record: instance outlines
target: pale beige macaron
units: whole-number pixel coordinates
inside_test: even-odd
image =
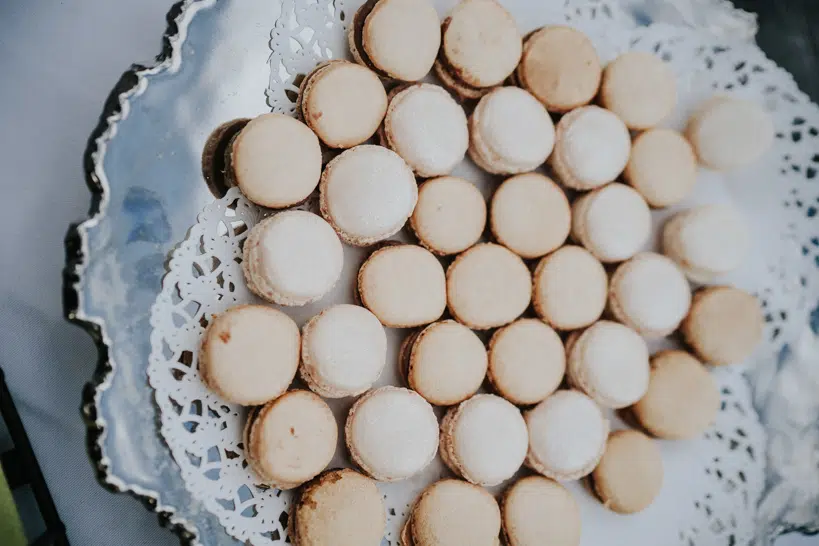
[[[456,78],[439,58],[435,62],[433,66],[433,71],[441,85],[447,89],[459,102],[464,103],[479,99],[484,95],[490,91],[494,87],[480,88],[471,86]]]
[[[338,428],[333,412],[320,397],[307,390],[293,390],[251,411],[245,429],[246,458],[253,469],[266,483],[280,489],[292,489],[310,480],[323,471],[333,458],[337,446]]]
[[[478,486],[457,479],[443,479],[428,486],[421,494],[413,506],[406,523],[401,532],[401,546],[440,546],[447,545],[498,546],[501,527],[501,517],[497,501],[489,492]]]
[[[648,391],[629,411],[643,429],[656,437],[666,439],[685,439],[694,438],[702,434],[714,423],[720,408],[720,395],[716,382],[703,364],[687,352],[679,350],[669,350],[660,352],[652,356]]]
[[[722,365],[740,363],[751,355],[761,340],[763,335],[764,319],[760,304],[755,296],[738,288],[727,286],[704,287],[697,291],[694,297],[690,312],[683,322],[681,330],[686,341],[704,362],[714,365]]]
[[[584,248],[572,245],[566,245],[546,256],[539,262],[533,277],[533,306],[539,317],[558,330],[567,331],[587,327],[599,319],[605,308],[608,291],[608,278],[602,263]]]
[[[361,302],[367,308],[386,326],[396,328],[413,327],[428,324],[439,319],[446,308],[446,277],[443,267],[435,256],[423,247],[407,244],[386,245],[372,253],[359,270],[357,285]]]
[[[386,529],[386,510],[381,493],[373,480],[350,469],[337,469],[325,472],[305,486],[294,503],[288,528],[295,546],[380,546]]]
[[[530,271],[521,258],[503,246],[491,243],[482,243],[474,246],[457,257],[446,271],[446,292],[448,307],[454,318],[471,329],[482,330],[498,327],[510,323],[522,315],[531,301],[532,284]]]
[[[563,184],[576,190],[589,190],[599,187],[616,179],[622,172],[628,163],[631,147],[630,135],[626,126],[614,113],[596,106],[586,106],[576,109],[563,116],[557,125],[554,151],[551,157],[552,166]]]
[[[490,227],[496,240],[520,256],[528,259],[541,257],[559,248],[567,239],[571,225],[571,210],[568,199],[562,189],[549,178],[539,173],[533,172],[514,176],[502,182],[493,195],[490,207]]]
[[[554,392],[562,382],[566,369],[566,357],[563,343],[558,334],[550,327],[537,319],[523,318],[497,330],[493,335],[489,344],[489,358],[488,379],[496,392],[516,405],[532,405],[538,403]]]
[[[434,458],[438,449],[438,422],[431,405],[415,391],[389,386],[370,391],[357,400],[350,410],[345,427],[346,444],[353,460],[362,470],[376,480],[388,482],[404,480],[422,471]]]
[[[349,148],[364,142],[374,135],[385,115],[387,106],[387,95],[382,83],[374,72],[363,66],[345,61],[335,61],[319,65],[302,83],[300,101],[300,112],[304,121],[329,148]]]
[[[409,386],[432,404],[440,406],[448,406],[457,404],[470,397],[480,388],[486,376],[488,362],[487,351],[482,341],[473,331],[453,320],[444,320],[430,325],[420,331],[409,335],[402,344],[399,357],[399,365],[401,374]]]
[[[698,169],[696,156],[688,140],[677,131],[661,128],[648,130],[638,135],[633,142],[630,158],[623,174],[624,179],[642,195],[651,207],[660,208],[676,204],[690,195],[696,183]]]
[[[620,55],[605,67],[600,90],[600,104],[615,113],[631,130],[644,130],[656,126],[668,117],[676,105],[677,99],[676,78],[669,65],[656,55],[640,51],[630,51]]]
[[[300,333],[297,325],[288,315],[276,309],[260,305],[243,305],[234,307],[213,317],[203,337],[198,357],[199,374],[206,385],[227,402],[244,405],[261,405],[282,395],[294,379],[300,356]]]
[[[502,532],[506,546],[541,546],[545,544],[552,546],[579,546],[581,533],[581,520],[579,506],[570,492],[559,483],[541,476],[532,475],[522,478],[505,490],[501,498]]]
[[[334,228],[344,242],[356,246],[367,246],[386,239],[399,231],[413,212],[418,198],[418,187],[412,170],[397,153],[383,147],[374,145],[361,145],[343,152],[327,164],[321,177],[320,190],[320,202],[321,214]]]
[[[641,432],[630,430],[617,430],[609,436],[606,446],[605,453],[589,479],[591,489],[606,508],[618,513],[629,514],[640,512],[649,506],[659,494],[662,488],[664,473],[661,452],[656,442]]]
[[[664,337],[675,331],[687,314],[691,306],[691,289],[683,273],[672,260],[662,255],[650,252],[642,252],[618,266],[610,280],[609,299],[609,308],[616,319],[632,328],[646,337]]]
[[[459,177],[446,176],[427,180],[418,187],[418,201],[410,220],[410,227],[417,237],[421,245],[437,255],[448,255],[460,253],[478,242],[486,226],[487,208],[486,202],[480,190],[472,183]]]
[[[592,43],[581,31],[565,26],[548,26],[537,30],[525,37],[522,57],[516,71],[516,76],[520,85],[531,93],[550,111],[563,113],[590,103],[598,93],[602,71],[600,61]]]
[[[642,250],[650,238],[652,225],[650,209],[641,195],[632,187],[619,183],[611,183],[587,193],[576,199],[572,206],[572,237],[581,244],[603,263],[620,262],[630,258]]]
[[[761,157],[772,146],[775,130],[771,116],[759,103],[749,100],[726,96],[717,96],[705,102],[688,122],[686,134],[702,164],[714,170],[725,171],[746,167]]]

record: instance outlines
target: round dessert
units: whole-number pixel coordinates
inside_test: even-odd
[[[600,90],[600,101],[602,106],[616,114],[631,130],[644,130],[656,126],[670,115],[676,104],[676,78],[669,65],[655,55],[640,51],[630,51],[620,55],[605,67]]]
[[[429,251],[419,246],[406,244],[386,245],[373,252],[361,267],[358,276],[358,293],[363,305],[371,311],[385,326],[397,328],[421,326],[438,320],[446,308],[446,279],[444,270],[439,261]]]
[[[244,245],[242,266],[249,290],[266,300],[285,306],[299,306],[319,300],[330,291],[339,279],[343,266],[343,249],[339,238],[329,224],[320,217],[307,211],[291,210],[276,214],[263,220],[250,230]]]
[[[660,208],[679,203],[692,192],[697,178],[697,160],[691,145],[684,136],[674,130],[657,128],[646,131],[637,136],[633,143],[630,158],[623,174],[626,181],[640,193],[650,206]]]
[[[424,469],[434,458],[438,448],[438,422],[431,405],[418,394],[408,389],[386,386],[369,392],[356,401],[350,410],[345,427],[346,443],[354,462],[367,474],[379,481],[397,481],[409,478]]]
[[[293,390],[251,411],[245,429],[246,458],[253,470],[268,484],[280,489],[292,489],[315,477],[330,463],[335,453],[338,436],[338,427],[331,409],[319,396],[304,390]]]
[[[554,392],[562,382],[566,369],[566,357],[563,344],[557,333],[538,319],[520,319],[494,332],[489,345],[489,359],[488,378],[496,392],[516,405],[530,405],[538,403]]]
[[[311,390],[326,398],[338,398],[363,394],[378,379],[386,363],[387,341],[385,330],[375,315],[363,307],[346,304],[339,304],[326,309],[309,320],[303,327],[300,374]]]
[[[545,255],[560,247],[568,236],[571,224],[571,209],[565,193],[550,179],[540,173],[529,173],[514,176],[506,180],[498,187],[493,196],[490,207],[490,226],[493,234],[499,242],[523,258],[537,258]]]
[[[599,319],[605,308],[608,289],[608,279],[604,267],[591,253],[579,246],[567,245],[544,257],[539,263],[535,271],[533,281],[533,305],[538,316],[557,330],[574,330],[587,327]]]
[[[212,317],[204,336],[198,358],[199,373],[204,383],[214,392],[228,402],[247,406],[263,404],[282,395],[294,379],[300,358],[300,336],[298,326],[288,315],[274,308],[258,305],[240,305]]]
[[[478,336],[468,328],[452,320],[446,320],[434,323],[422,330],[407,337],[402,346],[399,361],[402,375],[410,387],[432,404],[442,406],[448,406],[460,403],[474,394],[480,387],[486,375],[488,361],[486,348]]]
[[[433,66],[433,70],[439,82],[461,103],[479,99],[485,94],[490,91],[493,87],[480,88],[471,86],[456,78],[440,58],[435,61]]]
[[[395,152],[380,146],[362,145],[343,152],[327,164],[321,178],[320,189],[320,205],[322,214],[338,233],[343,241],[353,246],[367,246],[388,238],[400,230],[414,211],[418,195],[417,184],[411,169]]]
[[[486,225],[487,207],[483,196],[474,184],[461,178],[448,176],[426,180],[418,187],[418,201],[410,221],[411,228],[423,246],[437,255],[447,255],[460,253],[478,242]]]
[[[474,246],[457,257],[446,271],[446,295],[449,309],[455,319],[472,329],[481,330],[502,326],[515,320],[526,310],[531,300],[531,275],[526,265],[519,256],[500,245],[489,243],[482,243]]]
[[[572,390],[560,390],[524,414],[529,434],[529,449],[526,460],[528,466],[542,475],[556,480],[565,481],[579,479],[589,474],[598,463],[603,453],[609,429],[609,425],[600,409],[594,401],[582,393]]]
[[[441,422],[441,456],[446,465],[457,475],[476,485],[489,486],[496,485],[512,477],[521,466],[526,456],[528,440],[526,425],[520,412],[514,405],[502,398],[488,394],[478,394],[449,410]]]
[[[580,509],[576,501],[567,489],[555,481],[539,476],[534,475],[521,478],[505,491],[501,499],[502,531],[507,546],[541,546],[545,544],[552,546],[579,546],[581,531]]]
[[[618,266],[611,278],[609,294],[609,307],[615,318],[646,337],[663,337],[673,332],[687,315],[691,304],[691,289],[684,275],[672,260],[656,253],[642,252]]]

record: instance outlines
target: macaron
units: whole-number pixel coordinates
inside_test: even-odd
[[[373,252],[361,267],[358,276],[358,294],[363,305],[368,309],[386,326],[396,328],[413,327],[428,324],[439,319],[446,308],[446,279],[443,267],[434,255],[420,246],[405,244],[386,245]]]
[[[387,106],[387,95],[382,83],[374,72],[363,66],[347,61],[337,60],[321,64],[302,81],[299,109],[302,118],[324,144],[331,148],[350,148],[364,142],[374,135],[385,115]]]
[[[614,113],[596,106],[584,106],[571,111],[562,117],[557,124],[554,151],[551,157],[552,166],[563,184],[576,190],[590,190],[601,186],[614,180],[622,173],[628,162],[631,148],[631,140],[627,127]]]
[[[434,458],[438,448],[438,422],[431,405],[417,393],[408,389],[387,386],[370,391],[356,401],[350,410],[345,426],[346,444],[353,460],[363,471],[375,479],[386,482],[404,480],[423,470]]]
[[[611,263],[623,261],[632,257],[645,246],[651,235],[651,214],[647,203],[637,191],[631,187],[620,183],[611,183],[583,195],[574,202],[572,208],[572,237],[580,243],[602,262]]]
[[[543,174],[533,172],[514,176],[507,179],[495,190],[490,207],[490,228],[496,240],[520,256],[528,259],[541,257],[559,248],[567,239],[571,225],[571,210],[568,199],[562,189],[554,182]]]
[[[656,126],[668,117],[674,109],[677,99],[676,78],[669,65],[656,55],[640,51],[630,51],[620,55],[604,68],[600,92],[600,102],[602,106],[613,112],[632,130],[644,130]]]
[[[576,390],[559,390],[524,414],[529,434],[529,448],[526,460],[526,464],[535,471],[549,478],[561,481],[567,481],[581,478],[592,472],[602,456],[609,430],[609,424],[597,404],[590,398]]]
[[[249,200],[261,206],[272,208],[285,208],[304,201],[317,187],[321,173],[322,157],[318,138],[307,125],[287,115],[269,113],[257,117],[246,124],[228,147],[229,176]]]
[[[590,484],[593,491],[606,508],[621,514],[632,514],[644,510],[656,499],[662,488],[664,473],[661,452],[656,442],[640,432],[632,430],[618,430],[609,435],[604,455],[590,477]]]
[[[546,26],[531,33],[525,38],[522,57],[516,71],[516,76],[519,84],[533,95],[551,112],[564,113],[590,103],[597,94],[600,85],[602,72],[600,61],[592,43],[586,35],[575,29],[565,26]]]
[[[539,320],[526,318],[516,321],[496,331],[491,338],[489,345],[489,358],[488,379],[496,392],[516,405],[530,405],[538,403],[554,392],[562,382],[566,369],[565,351],[562,340],[554,330]]]
[[[759,159],[772,145],[774,137],[774,125],[770,114],[758,103],[748,100],[725,96],[717,96],[706,102],[689,120],[686,130],[686,135],[693,147],[700,162],[707,167],[720,171],[729,171],[747,166]]]
[[[418,176],[425,177],[448,175],[465,156],[469,143],[469,134],[466,115],[462,107],[441,87],[431,84],[421,83],[408,86],[391,96],[388,109],[383,123],[384,144],[402,157]]]
[[[386,332],[376,316],[361,306],[340,304],[328,308],[310,319],[303,327],[300,374],[311,390],[326,398],[337,398],[360,395],[370,388],[379,377],[386,363],[387,345]]]
[[[338,428],[332,410],[319,396],[304,390],[293,390],[251,411],[245,429],[246,458],[253,469],[265,482],[279,489],[292,489],[313,478],[326,468],[334,456],[337,444]]]
[[[401,534],[401,546],[434,546],[451,545],[494,546],[498,545],[501,523],[500,511],[496,500],[488,491],[475,485],[456,479],[443,479],[432,484],[423,491],[414,505]]]
[[[528,437],[526,425],[519,409],[501,397],[489,394],[477,394],[447,412],[441,424],[441,456],[446,465],[457,475],[476,485],[489,486],[497,485],[510,478],[519,470],[526,456]]]
[[[515,174],[531,171],[544,163],[551,153],[554,145],[555,135],[554,125],[546,109],[528,91],[515,87],[499,87],[483,96],[469,118],[470,143],[469,154],[475,163],[485,171],[496,174]]]
[[[750,251],[750,236],[747,224],[736,210],[726,205],[703,205],[676,214],[665,224],[662,234],[663,252],[677,263],[686,275],[695,282],[706,283],[712,281],[715,277],[732,272],[741,266]]]
[[[510,546],[540,546],[544,544],[551,546],[579,546],[581,533],[581,519],[579,506],[569,491],[559,483],[541,476],[531,475],[520,479],[507,489],[501,497],[502,533],[506,544]]]
[[[587,327],[599,319],[605,308],[608,291],[608,278],[602,263],[588,251],[580,246],[566,245],[541,259],[534,272],[532,301],[535,311],[540,318],[557,330],[567,331]]]
[[[350,469],[338,469],[325,472],[304,487],[295,502],[289,527],[294,546],[325,546],[329,544],[336,546],[380,546],[386,529],[386,511],[381,493],[373,480]]]
[[[434,253],[442,256],[460,253],[478,242],[485,228],[487,215],[487,206],[482,194],[474,184],[461,178],[450,176],[428,179],[418,187],[418,201],[410,220],[410,226],[422,246]]]
[[[457,404],[470,397],[479,389],[486,375],[488,360],[486,348],[480,338],[468,328],[452,320],[444,320],[430,325],[419,332],[409,335],[402,345],[399,362],[401,373],[409,386],[433,405],[446,406]]]
[[[722,365],[738,363],[749,358],[763,337],[764,319],[760,304],[756,297],[740,289],[729,286],[704,287],[697,291],[692,303],[690,312],[683,322],[681,329],[684,339],[704,362],[714,365]]]
[[[344,261],[342,244],[332,227],[322,217],[306,211],[292,210],[282,212],[266,218],[251,228],[244,245],[242,267],[249,290],[267,300],[284,306],[299,306],[319,300],[331,290],[340,277]]]
[[[455,319],[472,329],[481,330],[502,326],[516,320],[527,308],[531,300],[532,284],[530,271],[521,258],[503,246],[492,243],[482,243],[474,246],[458,256],[446,271],[446,291],[448,308]]]
[[[648,389],[649,379],[649,356],[647,344],[638,333],[624,325],[609,321],[598,321],[568,342],[567,369],[570,384],[583,392],[602,406],[616,409],[630,406],[642,398]]]
[[[641,194],[651,207],[662,208],[679,203],[691,194],[696,182],[698,169],[696,156],[688,140],[680,133],[669,129],[655,128],[641,133],[634,139],[630,157],[623,174],[624,179]]]
[[[688,313],[692,299],[690,287],[683,273],[672,260],[664,256],[650,252],[642,252],[617,267],[610,280],[609,299],[609,308],[616,319],[647,337],[664,337],[676,330]]]
[[[704,433],[715,420],[720,408],[720,394],[715,380],[701,362],[685,351],[677,350],[667,350],[653,355],[651,359],[651,369],[648,389],[645,395],[629,409],[630,413],[644,430],[656,437],[666,439],[687,439],[696,437]]]
[[[471,86],[457,79],[442,62],[437,58],[433,66],[433,71],[441,85],[447,89],[459,102],[464,103],[478,99],[491,90],[493,87],[483,88],[479,88]]]
[[[356,246],[367,246],[388,238],[400,230],[411,215],[417,202],[418,188],[411,168],[394,151],[375,145],[362,145],[343,152],[327,164],[321,177],[320,190],[320,202],[321,214],[333,227],[345,243]]]
[[[212,317],[203,338],[198,357],[198,369],[203,382],[214,392],[228,402],[247,406],[263,404],[282,395],[294,379],[300,356],[300,333],[297,325],[288,315],[276,309],[260,305],[239,305]]]
[[[437,56],[441,40],[440,20],[434,6],[427,0],[370,0],[362,5],[357,11],[348,32],[348,38],[350,49],[356,61],[372,70],[382,77],[410,82],[420,80],[428,74]]]

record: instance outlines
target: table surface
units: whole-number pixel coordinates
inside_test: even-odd
[[[94,370],[97,351],[87,334],[62,320],[61,289],[64,254],[62,242],[68,224],[85,217],[90,199],[84,183],[81,160],[88,136],[96,123],[106,96],[120,75],[132,62],[149,62],[160,51],[160,41],[171,0],[67,0],[47,2],[24,0],[0,0],[0,164],[5,165],[0,181],[7,210],[0,216],[0,272],[0,361],[73,545],[174,545],[177,538],[158,526],[156,517],[129,496],[109,494],[98,485],[85,451],[85,430],[79,414],[80,391]],[[759,41],[779,62],[794,72],[804,89],[816,99],[819,93],[816,65],[816,42],[809,39],[807,20],[784,13],[783,2],[748,0],[737,3],[765,12]],[[777,540],[777,546],[819,545],[819,537],[790,536]],[[813,0],[788,1],[790,11],[797,4],[809,7]],[[795,30],[786,41],[782,39],[782,25]],[[8,439],[0,432],[0,452],[8,446]],[[29,500],[22,499],[25,511],[35,509]]]

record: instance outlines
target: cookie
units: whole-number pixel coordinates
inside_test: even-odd
[[[497,241],[522,257],[528,259],[541,257],[559,248],[566,240],[569,234],[571,223],[571,210],[568,199],[562,189],[549,178],[539,173],[528,173],[514,176],[502,182],[493,195],[490,207],[490,225],[492,233]]]
[[[533,277],[533,306],[539,317],[557,330],[574,330],[587,327],[599,319],[605,308],[608,290],[608,278],[602,264],[590,252],[579,246],[567,245],[544,257],[538,264]]]
[[[551,153],[554,145],[555,131],[553,123],[547,111],[531,94],[517,87],[500,87],[483,96],[469,118],[470,145],[469,155],[477,165],[488,172],[496,174],[514,174],[528,172],[543,164]]]
[[[385,330],[375,315],[366,309],[355,305],[339,304],[326,309],[309,320],[302,329],[302,361],[299,368],[300,376],[314,392],[326,398],[338,398],[358,395],[368,390],[379,377],[386,363],[387,343]]]
[[[319,396],[304,390],[293,390],[252,411],[245,429],[246,458],[253,469],[266,483],[280,489],[291,489],[299,486],[322,472],[333,458],[337,446],[338,427],[331,409]]]
[[[489,486],[497,485],[513,476],[521,466],[526,456],[528,438],[526,425],[520,412],[514,405],[502,398],[491,394],[478,394],[448,411],[441,423],[441,456],[446,465],[457,475],[476,485]]]
[[[458,177],[446,176],[426,180],[418,187],[418,201],[410,220],[410,226],[422,246],[434,253],[442,256],[460,253],[477,243],[484,231],[487,215],[487,206],[483,196],[476,186],[468,181]]]
[[[358,276],[358,293],[363,305],[371,311],[385,326],[397,328],[421,326],[439,320],[446,307],[446,280],[443,268],[438,260],[427,250],[417,245],[397,244],[383,247],[373,252],[361,267]]]
[[[228,402],[243,405],[261,405],[282,395],[293,380],[298,366],[300,354],[300,336],[298,327],[292,319],[284,313],[274,308],[258,305],[242,305],[231,308],[220,314],[213,316],[203,338],[198,357],[198,369],[203,382],[214,392]]]
[[[526,265],[520,257],[504,247],[493,243],[482,243],[474,246],[458,256],[446,271],[446,291],[448,308],[455,319],[472,329],[481,330],[502,326],[515,320],[526,310],[531,300],[531,275]]]
[[[651,235],[651,214],[647,203],[637,191],[631,187],[620,183],[611,183],[581,196],[572,205],[572,237],[581,244],[603,263],[621,262],[632,257],[645,246]]]
[[[713,286],[699,289],[694,297],[690,312],[682,324],[681,331],[686,341],[704,362],[714,365],[722,365],[738,363],[748,358],[762,339],[764,320],[760,304],[756,297],[740,289],[728,286]]]
[[[624,123],[613,112],[594,106],[585,106],[571,111],[562,117],[557,125],[554,150],[551,161],[552,166],[563,184],[576,190],[590,190],[601,186],[614,180],[622,173],[629,159],[631,144],[630,135]]]
[[[668,129],[658,128],[645,131],[634,139],[630,157],[623,174],[624,179],[641,194],[651,207],[662,208],[679,203],[691,194],[697,180],[697,159],[689,142],[681,133]]]
[[[660,450],[656,442],[640,432],[632,430],[619,430],[612,433],[608,439],[605,452],[599,464],[590,477],[589,481],[592,490],[606,508],[621,514],[630,514],[640,512],[649,506],[659,494],[663,483],[663,466]]]
[[[343,152],[327,164],[321,178],[320,189],[320,206],[322,215],[334,228],[344,242],[356,246],[367,246],[388,238],[400,230],[414,210],[418,194],[417,184],[411,169],[395,152],[376,145],[362,145]]]
[[[576,501],[568,490],[560,484],[544,477],[532,475],[520,479],[506,490],[501,498],[502,532],[505,542],[509,546],[540,546],[544,544],[551,546],[579,546],[581,531],[580,509]]]
[[[331,226],[319,216],[306,211],[292,210],[276,214],[261,221],[250,230],[244,245],[242,267],[249,290],[266,300],[285,306],[299,306],[319,300],[331,290],[340,277],[344,259],[342,244]]]
[[[672,260],[664,256],[650,252],[642,252],[618,266],[610,280],[609,299],[609,308],[616,319],[647,337],[664,337],[675,331],[688,313],[691,303],[691,289],[684,275]]]
[[[516,405],[530,405],[538,403],[554,392],[562,382],[566,368],[565,350],[561,339],[553,329],[537,319],[520,319],[494,332],[489,344],[489,358],[488,379],[496,392]]]
[[[643,130],[651,128],[659,124],[669,116],[674,109],[677,101],[676,78],[669,65],[656,55],[640,51],[630,51],[620,55],[605,67],[600,88],[600,102],[602,106],[613,112],[632,130]]]
[[[431,405],[413,390],[387,386],[369,392],[357,400],[350,410],[345,427],[346,443],[353,461],[367,474],[379,481],[397,481],[409,478],[424,469],[434,458],[438,448],[438,422]]]
[[[402,347],[399,361],[401,373],[409,386],[432,404],[440,406],[448,406],[460,403],[474,394],[480,387],[486,375],[488,361],[486,348],[478,336],[468,328],[452,320],[444,320],[430,325],[419,332],[409,335]]]
[[[529,434],[529,448],[525,464],[535,471],[549,478],[561,481],[567,481],[581,478],[591,473],[603,454],[609,429],[609,424],[598,406],[592,399],[577,391],[561,389],[524,414]]]
[[[720,394],[715,380],[701,362],[685,351],[669,350],[652,355],[649,385],[646,394],[630,408],[630,413],[644,430],[657,437],[665,439],[685,439],[694,438],[704,433],[715,420],[720,408]]]
[[[438,80],[459,102],[463,103],[478,99],[493,89],[493,87],[481,88],[471,86],[459,80],[453,75],[442,61],[439,54],[433,66],[433,70]]]

